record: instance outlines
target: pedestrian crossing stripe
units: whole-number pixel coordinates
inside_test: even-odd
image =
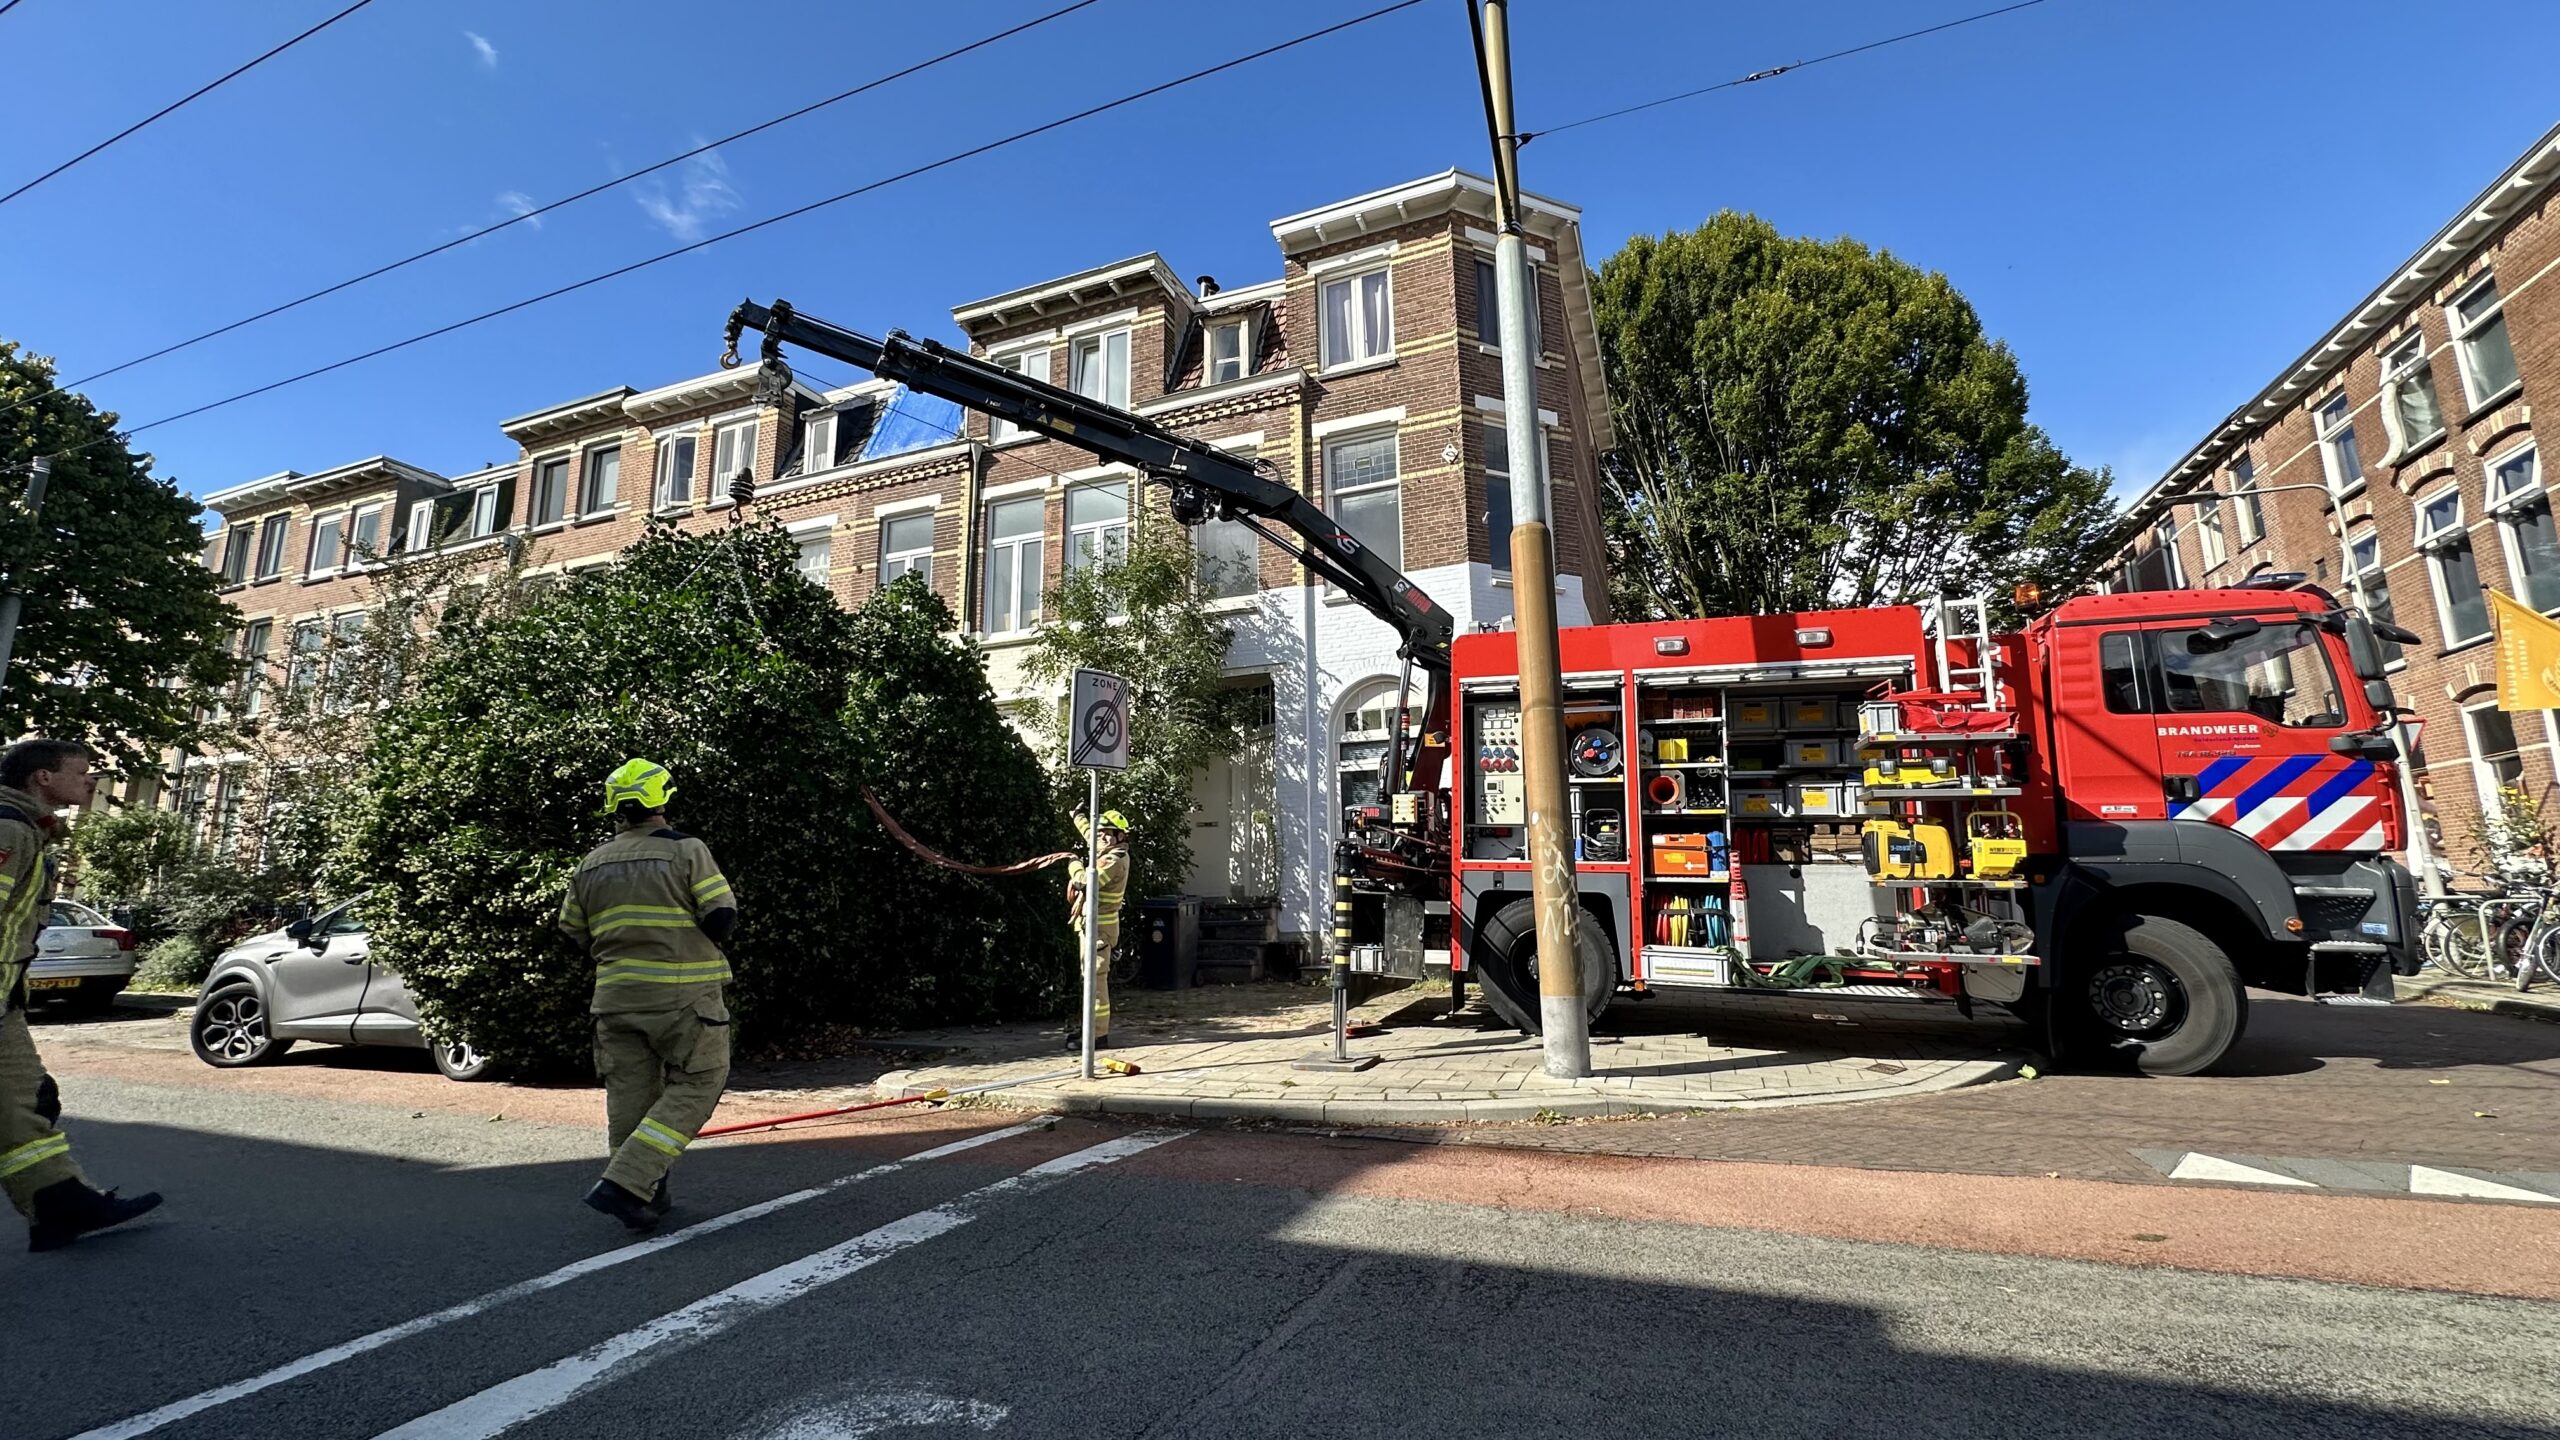
[[[2219,1156],[2202,1152],[2146,1150],[2132,1152],[2165,1177],[2177,1181],[2372,1193],[2493,1200],[2514,1203],[2560,1205],[2560,1175],[2524,1174],[2493,1175],[2405,1162],[2379,1162],[2367,1159],[2247,1156]]]

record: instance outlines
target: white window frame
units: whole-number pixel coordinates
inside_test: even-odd
[[[1069,389],[1099,403],[1121,409],[1129,407],[1134,350],[1133,331],[1127,327],[1114,328],[1076,336],[1069,343]],[[1091,365],[1100,365],[1103,378],[1100,389],[1088,391],[1085,378]],[[1116,375],[1110,361],[1113,341],[1118,342],[1120,352]],[[1115,379],[1118,393],[1112,392]]]
[[[564,524],[578,516],[576,490],[579,478],[575,453],[563,452],[535,460],[531,467],[527,522],[531,526],[544,527]],[[545,472],[557,469],[560,501],[558,514],[547,521],[540,515]]]
[[[2414,329],[2380,355],[2381,397],[2377,407],[2390,442],[2383,464],[2392,463],[2445,435],[2447,424],[2439,394],[2433,386],[2432,358],[2423,333]],[[2401,412],[2401,392],[2404,387],[2421,387],[2437,411],[2434,429],[2421,433],[2410,433],[2405,416]]]
[[[2496,712],[2500,708],[2493,697],[2488,701],[2462,706],[2461,713],[2466,759],[2471,769],[2484,817],[2495,816],[2499,811],[2497,795],[2502,783],[2483,754],[2476,719],[2482,712]],[[2521,776],[2524,745],[2522,734],[2518,732],[2513,753]],[[2506,722],[2513,731],[2516,723],[2510,717]]]
[[[2229,493],[2237,526],[2240,548],[2253,547],[2264,539],[2266,532],[2263,505],[2253,460],[2244,454],[2234,457],[2230,470],[2232,487]]]
[[[805,418],[802,427],[803,475],[813,475],[833,468],[835,439],[837,434],[838,414],[832,407]]]
[[[834,521],[830,517],[788,526],[787,533],[798,549],[795,567],[803,578],[822,589],[832,590]],[[810,566],[812,544],[819,546],[825,563],[818,567],[819,573],[812,574]]]
[[[475,488],[472,493],[472,511],[467,538],[477,540],[496,534],[506,528],[509,517],[499,513],[499,499],[503,486],[498,483]]]
[[[741,469],[752,470],[760,437],[760,416],[749,416],[717,422],[713,430],[713,462],[710,486],[715,493],[723,493]],[[725,464],[721,457],[724,448],[732,452]]]
[[[620,507],[621,453],[625,447],[618,441],[590,446],[580,452],[576,482],[578,487],[576,516],[580,518],[608,514]],[[615,465],[615,492],[612,498],[602,505],[597,505],[594,495],[596,468],[601,458],[609,452],[613,454]]]
[[[932,586],[938,513],[934,508],[911,509],[877,514],[879,559],[878,585],[884,587],[910,573],[919,573],[928,589]],[[894,550],[890,548],[891,528],[899,523],[921,520],[925,527],[925,543],[920,547],[911,546]]]
[[[1043,492],[1002,499],[989,498],[983,505],[983,530],[986,561],[982,571],[980,626],[988,635],[1009,635],[1027,632],[1040,622],[1038,610],[1047,587],[1045,555],[1047,497]],[[1022,568],[1027,550],[1029,563],[1040,568],[1029,613],[1009,614],[1010,626],[996,626],[991,604],[995,556],[999,549],[1013,549],[1014,582],[1007,596],[1009,606],[1020,598]],[[1010,505],[1033,505],[1040,521],[1027,535],[1003,539],[996,537],[994,510]]]
[[[2531,605],[2520,521],[2536,504],[2549,505],[2541,475],[2537,443],[2528,441],[2483,464],[2487,511],[2495,520],[2511,589],[2517,601]],[[2525,468],[2522,480],[2501,485],[2501,473],[2520,465]],[[2544,614],[2560,614],[2560,604],[2544,608]],[[2556,525],[2560,525],[2560,507],[2553,507]]]
[[[2379,538],[2368,526],[2364,534],[2350,538],[2347,543],[2347,557],[2350,568],[2349,588],[2351,594],[2360,591],[2368,600],[2374,586],[2389,587],[2389,578],[2380,556]],[[2398,647],[2397,655],[2386,650],[2386,671],[2396,673],[2408,664],[2406,647]],[[2395,598],[2392,607],[2396,621],[2396,603]],[[2371,559],[2366,559],[2365,552],[2369,549]]]
[[[1126,558],[1134,503],[1134,484],[1131,478],[1114,476],[1072,485],[1066,490],[1062,510],[1067,522],[1064,559],[1067,573],[1095,567],[1097,556],[1103,569]],[[1121,516],[1115,520],[1075,523],[1073,519],[1077,495],[1104,490],[1118,490],[1121,501]],[[1093,542],[1089,557],[1082,542],[1089,539]],[[1118,539],[1117,554],[1113,554],[1112,541],[1115,531]]]
[[[2473,414],[2521,387],[2521,369],[2515,358],[2511,329],[2499,326],[2508,349],[2509,365],[2518,371],[2518,378],[2493,392],[2482,393],[2475,378],[2473,348],[2482,332],[2503,319],[2503,307],[2508,295],[2498,290],[2494,273],[2467,287],[2444,308],[2447,325],[2457,357],[2468,408]],[[2496,293],[2496,304],[2483,314],[2466,320],[2460,308],[2485,289]]]
[[[350,510],[341,509],[313,514],[307,528],[305,578],[311,578],[334,575],[344,568],[347,527]],[[331,549],[333,553],[326,565],[321,563],[321,539],[324,533],[332,534]]]
[[[692,492],[695,475],[701,468],[701,434],[697,427],[667,431],[659,437],[653,464],[651,506],[656,513],[691,509],[696,498]],[[672,476],[670,460],[680,445],[688,450],[688,464],[682,477]],[[671,482],[680,478],[686,492],[680,497],[670,497]]]
[[[1318,341],[1319,373],[1333,373],[1392,362],[1395,358],[1392,263],[1384,262],[1324,275],[1317,281]],[[1336,286],[1350,286],[1352,303],[1346,308],[1353,334],[1346,339],[1342,361],[1328,361],[1330,330],[1328,295]],[[1367,308],[1359,302],[1361,284],[1374,275],[1384,281],[1385,336],[1368,335]]]
[[[2187,588],[2188,582],[2177,543],[2178,526],[2174,518],[2165,516],[2153,526],[2154,549],[2163,557],[2164,577],[2170,590]]]
[[[1499,308],[1498,293],[1499,278],[1495,255],[1478,250],[1474,255],[1478,291],[1477,324],[1479,344],[1486,350],[1499,353],[1502,342],[1498,321]],[[1533,260],[1529,267],[1530,281],[1528,319],[1533,361],[1542,361],[1544,357],[1540,268]],[[1498,320],[1493,334],[1484,333],[1482,321],[1488,294]]]
[[[999,367],[1044,384],[1049,383],[1051,372],[1051,348],[1046,344],[992,357],[991,362]],[[989,444],[1002,444],[1039,438],[1036,434],[998,418],[990,417]]]
[[[1498,481],[1508,498],[1511,472],[1509,466],[1507,425],[1499,414],[1487,418],[1480,410],[1476,422],[1487,434],[1485,473],[1490,507],[1491,492]],[[1492,547],[1489,528],[1487,533],[1490,569],[1496,584],[1509,584],[1512,568],[1507,546],[1497,551]],[[1543,425],[1539,431],[1540,480],[1551,486],[1551,438]],[[1496,468],[1489,436],[1502,436],[1504,447],[1503,466]],[[1473,517],[1474,525],[1489,527],[1489,508],[1487,513]],[[1514,529],[1517,523],[1516,510],[1513,516]]]
[[[2353,447],[2354,408],[2340,389],[2313,409],[2313,423],[2325,479],[2333,496],[2342,499],[2361,493],[2366,483],[2360,455]],[[2341,480],[2338,437],[2343,434],[2349,439],[2345,450],[2356,462],[2358,474],[2351,480]],[[2331,418],[2332,409],[2341,412],[2333,425]]]
[[[328,640],[327,622],[319,617],[296,622],[288,632],[285,658],[287,671],[286,686],[288,692],[299,692],[319,686],[323,675],[322,666]]]
[[[1337,814],[1347,807],[1347,783],[1354,775],[1364,779],[1376,773],[1372,760],[1354,760],[1344,753],[1349,745],[1393,746],[1399,682],[1391,677],[1378,677],[1360,683],[1348,691],[1332,728],[1331,749],[1336,785],[1333,797]],[[1374,709],[1379,717],[1376,728],[1353,729],[1354,722]],[[1420,718],[1413,708],[1407,708],[1408,736]]]
[[[2479,575],[2477,548],[2470,545],[2463,496],[2458,487],[2443,487],[2412,502],[2416,511],[2413,545],[2425,554],[2445,649],[2449,651],[2484,640],[2494,633],[2494,624],[2487,616],[2486,583]],[[2445,556],[2458,546],[2471,548],[2474,584],[2483,591],[2483,629],[2473,634],[2457,634],[2451,595],[2445,572]],[[2453,508],[2451,521],[2430,526],[2427,512],[2449,499]]]
[[[2221,513],[2224,497],[2218,487],[2209,482],[2200,489],[2202,494],[2211,497],[2210,502],[2202,506],[2195,526],[2204,570],[2207,575],[2227,563],[2230,553]]]
[[[1249,315],[1211,320],[1204,326],[1203,383],[1208,386],[1232,383],[1249,377],[1253,372],[1253,327]],[[1218,337],[1232,332],[1236,339],[1235,373],[1223,376],[1219,375]]]
[[[245,663],[238,693],[239,711],[244,718],[255,718],[266,709],[266,653],[273,644],[276,626],[272,616],[248,621],[243,625],[238,646],[239,658]],[[251,635],[258,635],[259,644],[253,652],[249,645]]]
[[[289,549],[291,518],[287,513],[267,517],[259,523],[258,537],[251,578],[261,580],[275,578],[283,573]],[[275,535],[273,565],[269,565],[267,536],[271,531]]]
[[[377,501],[353,507],[349,512],[343,544],[347,557],[346,566],[352,570],[370,563],[379,563],[388,557],[391,543],[389,533],[389,501]],[[376,553],[371,562],[367,561],[359,547],[358,531],[368,519],[374,522],[373,547]]]
[[[1389,426],[1335,432],[1323,437],[1321,453],[1325,512],[1340,524],[1340,502],[1390,489],[1396,494],[1396,553],[1388,559],[1397,568],[1402,569],[1402,506],[1401,427]],[[1385,439],[1396,458],[1395,474],[1387,480],[1364,481],[1346,485],[1338,483],[1337,453],[1345,447]]]
[[[246,583],[251,576],[257,550],[257,525],[226,525],[220,536],[220,564],[217,571],[219,582],[226,586]],[[237,557],[237,574],[233,574],[235,553]]]

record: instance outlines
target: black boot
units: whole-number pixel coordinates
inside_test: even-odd
[[[652,1219],[662,1219],[669,1211],[672,1205],[670,1181],[668,1177],[662,1177],[646,1207]]]
[[[1071,1053],[1082,1053],[1082,1037],[1080,1032],[1070,1032],[1065,1036],[1063,1049]],[[1095,1036],[1094,1046],[1097,1051],[1113,1047],[1113,1040],[1106,1034]]]
[[[584,1201],[588,1206],[619,1220],[628,1228],[635,1231],[647,1231],[655,1226],[658,1216],[650,1210],[648,1201],[610,1180],[600,1178],[585,1196]]]
[[[41,1252],[65,1247],[83,1235],[119,1225],[151,1211],[162,1203],[162,1197],[155,1192],[126,1199],[111,1191],[100,1193],[79,1180],[64,1180],[38,1191],[32,1198],[34,1212],[30,1233],[29,1250]]]

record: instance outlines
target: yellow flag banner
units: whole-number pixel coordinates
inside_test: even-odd
[[[2497,706],[2503,711],[2526,711],[2560,708],[2560,624],[2507,595],[2492,589],[2489,593],[2497,628]]]

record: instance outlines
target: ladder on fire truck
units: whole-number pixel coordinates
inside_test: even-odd
[[[1952,695],[1976,696],[1969,709],[2001,710],[1997,657],[1991,636],[1987,595],[1979,592],[1967,597],[1940,596],[1923,605],[1924,631],[1932,644],[1937,689]],[[1955,641],[1970,647],[1970,663],[1959,665]]]

